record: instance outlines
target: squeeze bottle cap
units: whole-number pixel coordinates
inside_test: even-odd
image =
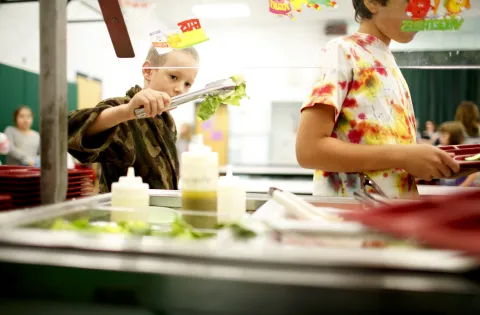
[[[195,135],[190,145],[188,151],[191,152],[196,152],[201,153],[201,152],[205,153],[207,152],[211,152],[211,148],[209,146],[205,146],[203,143],[203,135],[199,134],[198,134],[196,135]]]
[[[144,185],[148,185],[144,183],[141,177],[137,176],[136,178],[135,173],[135,172],[133,167],[129,167],[126,176],[123,176],[119,178],[119,183],[122,185],[130,185],[135,186]]]
[[[236,183],[241,179],[237,176],[233,176],[233,167],[230,165],[227,166],[226,176],[224,176],[220,177],[219,182],[221,184],[226,185],[226,183]]]

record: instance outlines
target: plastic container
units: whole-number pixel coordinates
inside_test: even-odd
[[[116,222],[130,220],[142,220],[147,221],[148,219],[149,204],[150,200],[149,195],[149,185],[143,182],[141,177],[136,177],[134,170],[131,166],[128,170],[127,175],[119,178],[119,182],[113,183],[111,188],[112,196],[111,203],[112,207],[124,208],[128,208],[131,210],[119,211],[113,211],[111,215],[111,221]]]
[[[217,192],[218,176],[219,172],[218,167],[218,153],[212,152],[210,147],[203,145],[203,139],[201,135],[196,135],[196,139],[189,145],[189,151],[183,153],[181,157],[180,175],[181,179],[181,189],[183,218],[195,228],[206,229],[210,229],[215,227],[217,223]],[[198,214],[192,213],[193,212],[198,212]]]
[[[219,178],[217,192],[217,201],[218,217],[219,223],[233,223],[241,221],[246,212],[246,189],[244,184],[238,176],[233,176],[232,167],[228,165],[226,175]]]

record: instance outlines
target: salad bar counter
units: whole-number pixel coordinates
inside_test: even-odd
[[[3,213],[0,217],[0,273],[4,284],[0,289],[0,314],[311,314],[369,314],[381,312],[403,314],[410,311],[425,314],[478,314],[480,310],[480,277],[476,259],[454,251],[433,248],[408,239],[400,239],[356,223],[340,221],[342,214],[362,210],[363,205],[353,199],[304,197],[301,201],[281,192],[259,195],[248,195],[247,208],[250,212],[243,220],[221,225],[209,230],[196,229],[184,221],[186,211],[180,211],[181,201],[179,192],[150,191],[150,207],[145,221],[126,220],[129,209],[110,207],[110,195],[94,196],[56,205]],[[119,222],[115,217],[125,218]]]

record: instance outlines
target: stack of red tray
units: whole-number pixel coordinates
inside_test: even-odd
[[[13,208],[12,197],[11,195],[5,194],[1,194],[0,197],[0,212],[3,211],[8,210]]]
[[[3,194],[7,194],[11,196],[11,205],[10,209],[15,208],[22,208],[40,205],[41,201],[40,188],[40,169],[34,167],[4,166],[0,166],[0,190]],[[67,200],[88,196],[92,194],[93,190],[93,183],[92,178],[93,170],[89,169],[70,169],[68,172],[68,187],[66,197]]]
[[[460,251],[471,255],[480,258],[480,191],[476,190],[471,192],[425,199],[419,202],[407,202],[394,205],[370,209],[366,211],[351,212],[345,215],[345,219],[356,221],[381,231],[403,238],[409,238],[434,247]]]

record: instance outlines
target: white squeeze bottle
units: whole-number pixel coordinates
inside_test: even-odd
[[[217,204],[219,223],[234,223],[242,220],[246,212],[246,188],[243,182],[238,176],[233,176],[232,167],[228,165],[226,176],[221,176],[218,183],[217,196]]]
[[[187,152],[182,153],[180,167],[182,206],[182,210],[187,211],[196,212],[189,215],[185,213],[182,217],[195,228],[208,229],[214,229],[217,223],[217,194],[218,172],[218,153],[212,152],[210,147],[204,145],[202,136],[197,134],[195,140],[190,144]],[[203,214],[197,212],[203,212]]]
[[[127,172],[127,176],[120,177],[118,182],[112,184],[111,190],[112,194],[111,203],[112,207],[117,207],[134,209],[134,211],[112,211],[111,220],[115,222],[130,220],[142,220],[146,221],[148,218],[148,212],[150,200],[149,195],[149,185],[143,182],[141,177],[135,177],[134,167],[130,167]]]

